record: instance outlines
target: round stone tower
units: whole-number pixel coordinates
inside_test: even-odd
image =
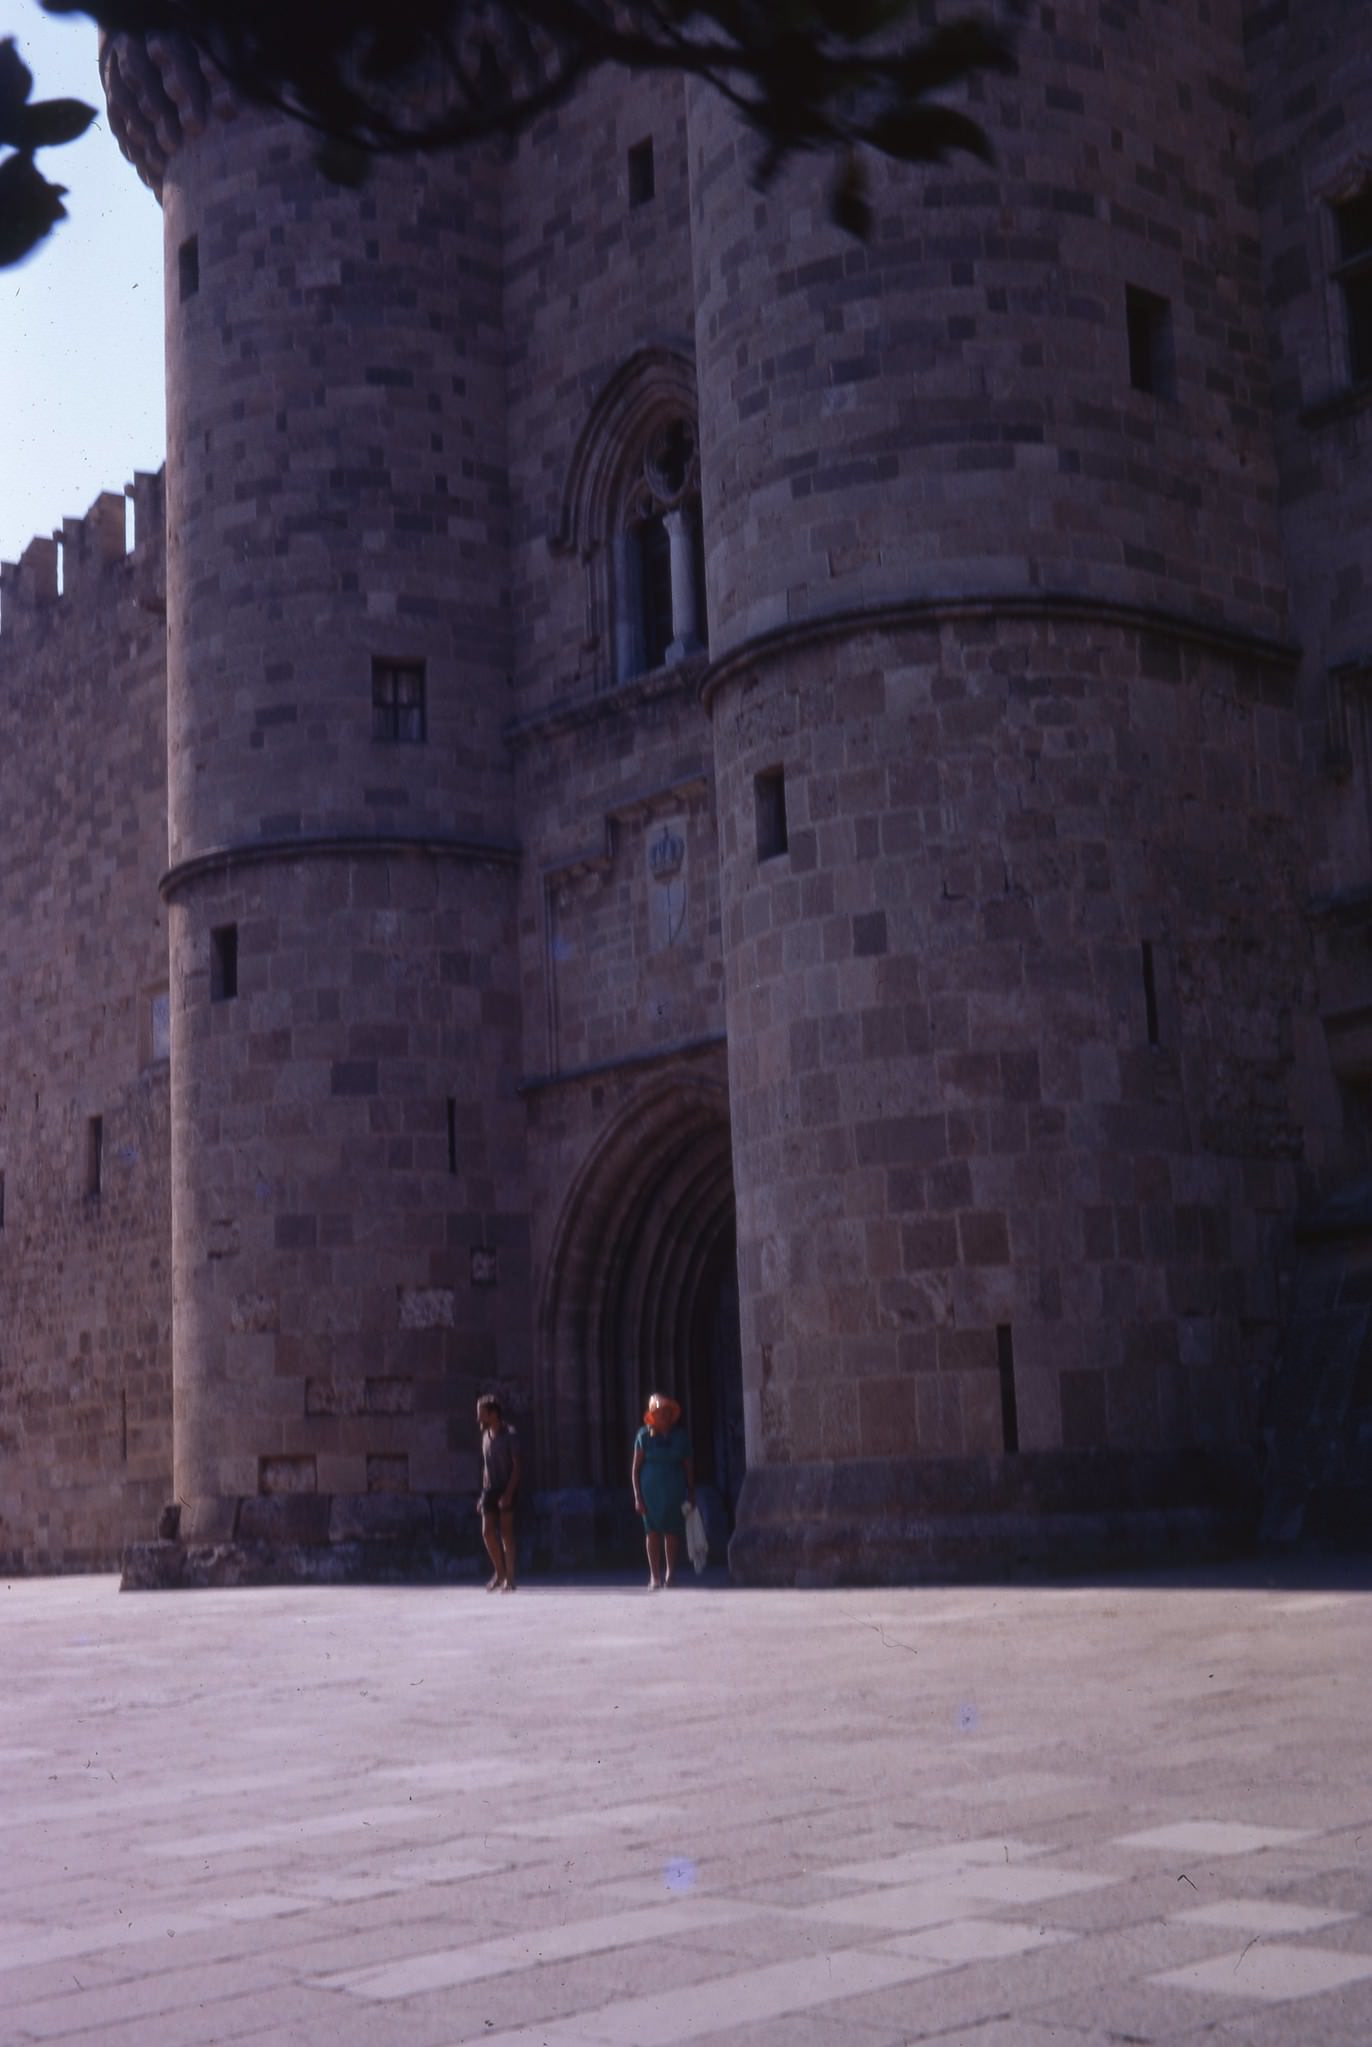
[[[701,438],[748,1452],[733,1568],[747,1580],[944,1570],[1213,1530],[1249,1510],[1241,1459],[1278,1320],[1268,1219],[1294,1198],[1302,1066],[1319,1062],[1296,894],[1301,861],[1292,682],[1272,456],[1237,6],[1169,5],[1167,35],[1140,10],[1069,3],[1024,19],[1019,75],[978,99],[997,164],[915,174],[877,166],[873,238],[861,247],[828,224],[822,175],[797,170],[759,198],[740,169],[749,144],[718,97],[696,91],[690,121]]]
[[[503,400],[492,167],[480,154],[376,166],[359,192],[324,181],[303,127],[236,104],[178,40],[114,38],[101,60],[115,132],[164,207],[167,277],[169,749],[169,904],[172,1028],[175,1488],[183,1543],[310,1544],[315,1568],[342,1568],[384,1536],[442,1544],[447,1503],[460,1494],[468,1545],[476,1392],[492,1383],[521,1400],[528,1230],[518,1069],[514,827],[501,738],[508,684]]]

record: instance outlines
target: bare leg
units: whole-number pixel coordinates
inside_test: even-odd
[[[666,1561],[665,1583],[669,1586],[673,1583],[680,1546],[679,1538],[669,1534],[664,1537]]]
[[[506,1565],[498,1517],[493,1513],[483,1513],[482,1518],[482,1532],[484,1545],[493,1567],[493,1577],[486,1589],[490,1591],[497,1590],[504,1582],[506,1574]]]
[[[511,1593],[516,1589],[517,1569],[517,1556],[514,1525],[514,1513],[511,1509],[501,1511],[499,1519],[499,1529],[504,1559],[504,1590]]]
[[[651,1589],[657,1589],[663,1584],[663,1536],[655,1531],[648,1531],[646,1535],[646,1549],[650,1576],[649,1583]]]

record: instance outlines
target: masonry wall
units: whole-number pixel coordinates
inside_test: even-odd
[[[802,163],[761,196],[729,109],[679,81],[598,77],[496,160],[381,168],[360,195],[320,185],[301,135],[227,107],[185,47],[106,46],[112,100],[167,208],[172,642],[157,612],[155,519],[125,562],[118,500],[68,530],[63,597],[43,543],[0,585],[0,989],[0,1557],[28,1566],[108,1562],[170,1496],[173,1312],[177,1480],[186,1537],[282,1543],[416,1532],[467,1541],[475,1391],[498,1383],[532,1440],[531,1483],[619,1489],[638,1398],[649,1380],[702,1399],[710,1328],[731,1306],[736,1222],[749,1460],[759,1474],[857,1469],[848,1563],[876,1518],[862,1470],[987,1474],[1015,1463],[1124,1478],[1201,1448],[1251,1446],[1280,1332],[1279,1276],[1293,1215],[1362,1154],[1327,1060],[1321,1017],[1346,1017],[1344,1080],[1372,1071],[1365,919],[1344,901],[1320,955],[1309,943],[1308,884],[1354,899],[1372,883],[1366,797],[1365,395],[1339,388],[1328,193],[1367,141],[1369,36],[1355,0],[1005,1],[1020,30],[1020,75],[975,88],[996,165],[874,171],[875,234],[857,246],[828,222],[824,170]],[[678,413],[699,419],[709,655],[617,680],[609,548],[649,428]],[[426,662],[425,745],[378,745],[370,704],[372,658]],[[766,1575],[794,1569],[794,1529],[824,1517],[802,1485],[773,1490]],[[216,986],[217,933],[233,930],[236,986]],[[168,992],[174,1085],[151,1009]]]
[[[1169,1448],[1249,1441],[1279,1334],[1278,1251],[1297,1196],[1320,1047],[1300,918],[1299,780],[1284,675],[1126,630],[989,619],[826,636],[719,677],[712,700],[721,749],[723,885],[749,1452],[759,1462]],[[778,761],[785,769],[789,846],[760,858],[752,781]]]
[[[1280,471],[1282,524],[1303,651],[1299,701],[1311,792],[1311,884],[1321,959],[1321,999],[1336,1064],[1353,1100],[1365,1103],[1372,1078],[1372,975],[1368,971],[1372,860],[1372,582],[1366,535],[1372,527],[1372,384],[1354,382],[1347,308],[1338,277],[1337,204],[1367,190],[1372,151],[1372,16],[1358,0],[1267,1],[1248,9],[1266,312],[1272,356],[1273,422]]]
[[[201,1534],[318,1541],[393,1530],[428,1531],[436,1495],[439,1537],[465,1530],[480,1472],[474,1401],[491,1384],[527,1406],[528,1222],[523,1167],[523,1113],[515,1094],[519,1034],[513,939],[513,878],[509,870],[400,853],[279,860],[189,888],[170,906],[176,1055],[172,1176],[177,1330],[176,1471],[188,1519]],[[205,932],[230,923],[240,931],[237,994],[215,1002]]]
[[[663,348],[690,354],[694,346],[693,288],[687,208],[684,92],[680,81],[604,73],[539,123],[516,148],[503,180],[504,278],[517,714],[521,720],[607,684],[611,676],[608,621],[593,615],[587,575],[596,565],[555,549],[563,499],[577,444],[595,404],[615,374],[640,350]],[[650,201],[630,202],[628,151],[646,141],[652,144],[655,189]]]
[[[0,1240],[0,1555],[6,1569],[108,1569],[126,1541],[150,1531],[171,1492],[170,1219],[165,1021],[167,941],[157,882],[165,862],[165,633],[162,601],[160,479],[139,479],[137,550],[124,557],[125,501],[111,493],[65,531],[64,594],[57,595],[54,545],[38,541],[0,580],[0,763],[4,763],[0,876],[0,1161],[4,1206]],[[101,1122],[99,1189],[95,1191],[91,1125]]]
[[[521,841],[520,974],[533,1240],[531,1315],[542,1483],[623,1493],[630,1441],[649,1384],[672,1384],[691,1406],[690,1361],[676,1343],[703,1279],[691,1261],[732,1224],[712,746],[699,694],[704,658],[615,684],[608,530],[564,525],[578,465],[632,474],[643,447],[605,401],[636,365],[670,363],[684,410],[696,414],[684,93],[680,80],[602,76],[536,126],[514,152],[503,191],[517,717],[511,729]],[[631,192],[629,154],[652,147],[652,196]]]
[[[1070,3],[1017,9],[1019,73],[978,90],[971,105],[995,148],[994,166],[873,167],[874,235],[859,247],[829,224],[823,174],[795,165],[760,205],[746,184],[749,142],[720,100],[699,88],[689,101],[708,588],[716,655],[751,635],[856,606],[972,594],[1063,593],[1136,602],[1280,636],[1289,626],[1273,462],[1239,4],[1170,0]],[[1126,287],[1166,304],[1158,389],[1132,384]]]
[[[502,735],[510,700],[506,452],[497,165],[484,152],[378,165],[357,194],[325,181],[299,126],[242,110],[188,137],[166,166],[169,488],[171,942],[174,978],[173,1137],[177,1488],[188,1538],[320,1542],[399,1533],[453,1540],[442,1518],[460,1495],[463,1532],[477,1478],[476,1393],[494,1383],[513,1403],[526,1376],[527,1203],[516,1071],[518,1032],[513,786]],[[373,663],[422,663],[424,707],[413,728],[390,729],[375,716]],[[216,933],[234,932],[235,989],[216,986]],[[187,248],[195,249],[194,290],[180,288]]]
[[[739,177],[746,141],[716,99],[693,92],[689,109],[711,672],[750,1478],[762,1515],[823,1520],[817,1494],[843,1465],[892,1471],[890,1554],[919,1539],[920,1503],[966,1479],[962,1512],[992,1497],[1046,1512],[1070,1462],[1077,1511],[1118,1505],[1125,1471],[1175,1506],[1191,1450],[1252,1446],[1279,1338],[1282,1231],[1313,1163],[1337,1152],[1340,1112],[1321,1038],[1304,913],[1303,772],[1269,394],[1240,7],[1178,4],[1017,8],[1019,73],[972,94],[996,148],[993,167],[875,174],[873,239],[856,249],[827,223],[821,178],[800,165],[759,204]],[[772,1575],[795,1568],[751,1516],[745,1489],[741,1567]],[[873,1548],[853,1485],[839,1548]],[[768,819],[784,786],[786,833]]]

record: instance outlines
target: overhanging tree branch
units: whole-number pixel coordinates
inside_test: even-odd
[[[863,233],[869,218],[863,154],[868,148],[905,162],[938,162],[957,150],[990,156],[986,135],[974,118],[938,97],[988,72],[1014,69],[1009,41],[990,21],[967,16],[918,30],[919,0],[516,0],[334,0],[324,9],[311,0],[40,0],[50,14],[85,13],[111,34],[185,36],[244,99],[280,110],[316,131],[323,167],[334,177],[356,178],[370,156],[435,151],[515,136],[568,96],[592,71],[609,63],[637,73],[670,73],[700,79],[728,98],[759,143],[754,175],[765,184],[797,153],[822,153],[835,160],[831,207],[841,224]],[[14,241],[32,247],[60,216],[60,189],[27,170],[4,182],[13,159],[0,164],[0,206],[31,214]]]

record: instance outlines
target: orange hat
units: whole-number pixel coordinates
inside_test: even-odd
[[[680,1417],[681,1411],[680,1405],[668,1396],[656,1394],[650,1396],[643,1420],[649,1427],[670,1429]]]

